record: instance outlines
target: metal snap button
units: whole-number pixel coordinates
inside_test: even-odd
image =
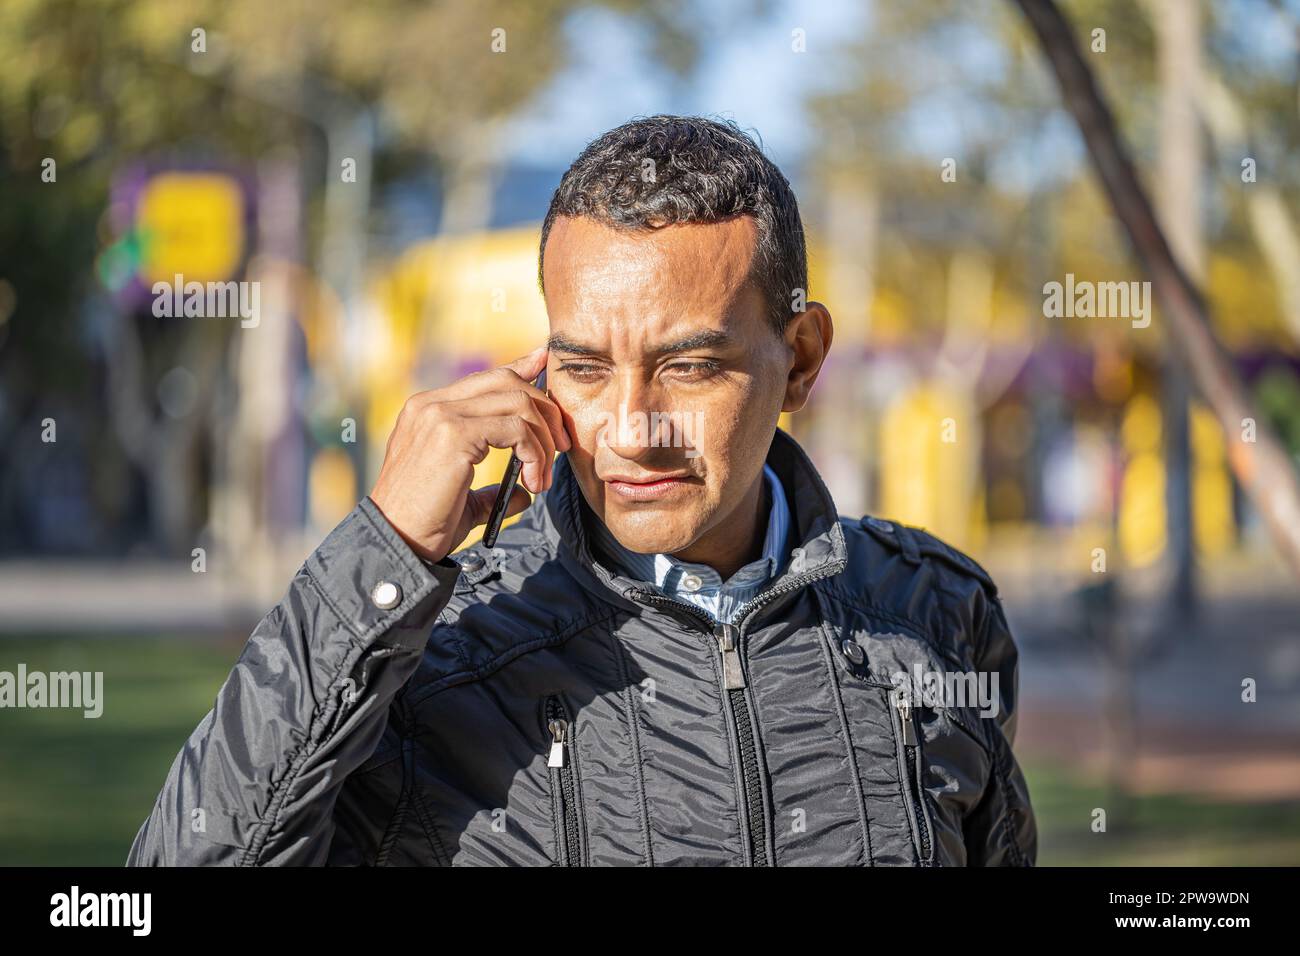
[[[851,639],[845,639],[841,645],[842,651],[849,661],[856,666],[861,665],[865,659],[865,654],[860,645]]]
[[[402,594],[400,587],[395,583],[388,581],[380,581],[373,589],[371,593],[371,601],[377,608],[385,610],[393,608],[401,602]]]
[[[702,587],[703,581],[699,576],[692,573],[687,573],[681,579],[680,584],[683,590],[690,592],[696,592]]]
[[[477,552],[471,551],[460,557],[459,562],[463,570],[471,572],[479,569],[483,567],[485,563],[484,557]]]

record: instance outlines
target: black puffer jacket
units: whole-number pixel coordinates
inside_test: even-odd
[[[593,562],[583,527],[591,518],[564,455],[555,464],[555,482],[488,553],[476,546],[432,566],[418,560],[366,498],[307,560],[281,603],[258,625],[214,705],[180,753],[130,852],[129,864],[600,865],[1033,865],[1037,832],[1025,782],[1011,748],[1015,727],[1017,652],[992,581],[974,562],[920,531],[875,519],[840,519],[824,484],[797,443],[778,430],[767,458],[786,487],[795,548],[788,568],[726,626],[688,605],[650,593]],[[996,713],[892,690],[894,675],[980,673],[998,681]]]

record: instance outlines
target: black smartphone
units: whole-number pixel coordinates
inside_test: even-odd
[[[508,465],[492,507],[482,539],[484,546],[490,548],[494,546],[505,516],[507,506],[518,480],[522,467],[522,462],[512,450]],[[533,384],[545,393],[546,379],[546,371],[544,367]]]

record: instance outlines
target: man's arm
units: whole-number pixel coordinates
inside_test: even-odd
[[[969,866],[1034,866],[1038,848],[1036,821],[1023,773],[1012,751],[1018,716],[1018,652],[1000,601],[995,595],[990,595],[985,603],[982,621],[977,626],[978,647],[976,657],[977,673],[997,674],[999,695],[997,714],[982,718],[992,755],[992,777],[982,800],[966,818],[964,828]]]
[[[258,625],[214,704],[175,760],[150,817],[136,836],[127,864],[319,864],[328,859],[334,807],[342,784],[373,752],[383,732],[390,704],[417,668],[431,623],[451,599],[460,567],[446,558],[474,527],[487,522],[498,487],[470,489],[476,468],[492,447],[511,448],[523,463],[522,485],[512,490],[505,516],[523,512],[531,498],[551,485],[553,456],[572,447],[558,405],[531,383],[549,360],[544,347],[499,368],[474,373],[446,387],[410,397],[397,418],[373,492],[327,538],[300,569],[284,599]]]
[[[344,780],[372,754],[384,730],[390,703],[417,668],[431,624],[450,599],[460,568],[448,558],[428,565],[413,553],[368,497],[322,543],[295,576],[284,599],[258,624],[210,710],[177,756],[151,814],[140,829],[129,854],[128,865],[283,865],[324,863],[333,834],[333,809]]]

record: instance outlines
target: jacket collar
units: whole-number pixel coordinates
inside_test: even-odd
[[[764,591],[789,585],[796,580],[805,582],[839,573],[847,565],[847,550],[836,506],[820,475],[798,443],[784,431],[776,428],[766,459],[783,484],[790,513],[789,545],[791,549],[784,573],[769,582]],[[586,504],[566,454],[558,455],[554,465],[552,487],[530,506],[539,530],[564,565],[581,584],[601,598],[640,613],[647,605],[641,598],[645,585],[608,568],[593,552],[587,523],[599,520]]]

